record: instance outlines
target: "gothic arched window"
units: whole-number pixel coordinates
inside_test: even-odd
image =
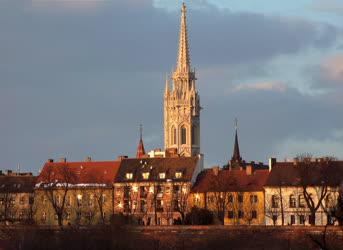
[[[185,126],[182,126],[181,129],[181,144],[186,144],[187,142],[186,137],[186,133],[187,131]]]
[[[172,144],[176,144],[176,138],[177,140],[176,135],[177,137],[176,128],[174,126],[172,126],[171,131],[171,136]]]

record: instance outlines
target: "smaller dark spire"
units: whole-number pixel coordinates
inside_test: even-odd
[[[140,138],[139,143],[137,149],[136,158],[141,158],[145,157],[145,152],[144,145],[142,137],[143,128],[141,123],[140,125]]]
[[[239,145],[238,136],[238,121],[236,117],[235,122],[235,141],[234,145],[233,154],[231,160],[231,165],[235,163],[241,163],[242,161],[242,159],[240,155]]]

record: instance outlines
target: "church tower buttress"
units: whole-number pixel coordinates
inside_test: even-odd
[[[186,7],[183,3],[181,11],[181,19],[178,55],[176,68],[172,75],[171,79],[166,78],[166,83],[164,97],[164,143],[165,149],[177,149],[178,154],[182,156],[193,156],[200,153],[200,98],[196,89],[195,82],[196,81],[195,70],[191,70],[187,31],[186,14]],[[170,79],[172,82],[172,86],[170,86]]]

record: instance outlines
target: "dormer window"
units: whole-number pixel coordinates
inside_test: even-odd
[[[182,178],[182,172],[176,172],[175,174],[175,178],[178,178],[176,179]]]
[[[149,177],[149,172],[146,172],[142,173],[142,175],[143,179],[147,180]]]
[[[165,179],[165,173],[163,172],[164,173],[159,173],[159,179]]]
[[[126,173],[126,179],[131,180],[133,177],[133,173]]]

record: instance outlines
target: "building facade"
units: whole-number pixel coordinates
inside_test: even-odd
[[[38,225],[92,225],[109,223],[110,219],[114,212],[114,198],[113,182],[119,168],[120,161],[114,161],[92,162],[90,158],[83,162],[68,162],[64,160],[57,162],[50,160],[46,163],[37,179],[35,187],[35,206],[37,210],[35,214],[35,220]]]
[[[203,167],[203,160],[201,155],[193,157],[152,158],[136,159],[122,159],[119,171],[114,183],[115,192],[114,197],[115,201],[114,208],[116,214],[123,214],[142,225],[168,225],[179,224],[183,222],[184,218],[190,207],[188,202],[191,186],[195,181],[196,177]]]
[[[179,47],[176,68],[171,77],[172,85],[171,87],[168,77],[166,80],[164,99],[164,143],[165,149],[176,149],[178,154],[182,156],[194,156],[200,153],[200,98],[195,84],[196,80],[195,70],[191,69],[189,50],[188,37],[186,19],[186,7],[183,3],[181,13],[181,19],[179,43]]]
[[[247,166],[246,169],[221,169],[217,167],[205,170],[201,173],[192,189],[190,203],[194,206],[201,208],[205,208],[213,212],[221,224],[228,225],[264,225],[264,193],[263,186],[268,176],[268,170],[254,170],[252,166]]]
[[[337,224],[332,214],[336,208],[338,198],[343,179],[343,161],[334,161],[322,158],[323,159],[309,159],[301,160],[295,159],[291,162],[277,162],[275,158],[270,160],[270,175],[265,185],[265,211],[266,225],[318,225]]]
[[[8,170],[7,173],[0,172],[0,221],[7,222],[18,223],[32,223],[35,210],[33,203],[34,199],[34,193],[33,191],[36,179],[37,178],[30,173],[18,173]]]

